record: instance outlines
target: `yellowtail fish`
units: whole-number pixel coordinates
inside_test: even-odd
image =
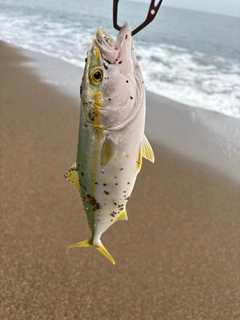
[[[114,264],[114,260],[101,241],[102,234],[115,222],[121,220],[127,220],[126,205],[132,192],[136,179],[142,164],[142,156],[154,163],[154,155],[151,147],[144,134],[146,101],[144,83],[141,71],[134,55],[131,28],[129,24],[125,24],[117,36],[116,41],[106,33],[102,27],[98,28],[88,52],[80,90],[81,100],[79,135],[76,160],[66,174],[66,178],[75,185],[81,196],[91,234],[90,239],[70,245],[69,248],[92,246],[98,250]]]

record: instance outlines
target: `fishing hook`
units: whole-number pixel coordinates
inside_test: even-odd
[[[135,30],[132,31],[132,36],[139,32],[141,30],[149,24],[155,17],[160,7],[163,0],[159,0],[158,4],[156,6],[155,4],[155,0],[151,0],[147,16],[144,22],[138,26]],[[119,0],[113,0],[113,25],[116,30],[120,30],[122,27],[123,26],[119,26],[117,22],[118,10],[118,4]]]

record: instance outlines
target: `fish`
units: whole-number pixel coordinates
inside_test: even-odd
[[[137,176],[141,169],[143,157],[154,163],[154,152],[144,133],[145,124],[146,106],[145,86],[142,74],[134,53],[131,26],[126,22],[114,40],[102,27],[98,27],[97,31],[93,38],[90,48],[87,54],[80,91],[81,104],[80,109],[80,120],[76,160],[64,176],[74,184],[81,196],[87,220],[92,236],[87,240],[70,245],[69,248],[84,247],[94,247],[100,252],[114,265],[115,261],[102,243],[101,236],[107,229],[117,221],[128,220],[126,206],[134,187]]]

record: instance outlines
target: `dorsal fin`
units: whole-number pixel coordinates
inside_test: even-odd
[[[148,140],[144,134],[144,137],[141,145],[142,151],[142,156],[153,163],[154,163],[155,159],[153,151],[151,146]]]
[[[79,182],[78,171],[77,166],[75,161],[73,164],[68,170],[65,175],[65,178],[74,184],[78,191],[80,192],[80,187]]]

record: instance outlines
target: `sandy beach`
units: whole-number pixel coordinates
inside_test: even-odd
[[[94,249],[88,248],[67,250],[68,245],[87,238],[89,233],[80,198],[73,186],[64,179],[64,174],[75,159],[79,117],[79,101],[55,87],[40,80],[35,71],[25,65],[30,60],[19,50],[0,41],[0,260],[0,320],[33,319],[130,320],[147,319],[176,320],[236,320],[240,318],[240,190],[238,164],[226,165],[226,156],[215,143],[204,138],[208,135],[207,130],[190,118],[187,107],[170,102],[155,95],[148,94],[152,109],[148,111],[147,131],[154,149],[156,161],[154,165],[144,160],[142,169],[127,207],[129,221],[116,223],[103,235],[103,242],[116,261],[116,266],[112,265]],[[159,138],[154,139],[154,117],[158,102],[162,103],[161,113],[164,124],[156,134]],[[186,152],[179,152],[174,134],[170,135],[174,123],[175,135],[184,137]],[[238,120],[216,115],[224,125],[231,127],[239,125]],[[215,167],[203,159],[198,160],[202,153],[205,149]],[[204,118],[208,112],[197,110]],[[199,154],[190,150],[200,149]],[[231,179],[235,172],[236,179]]]

